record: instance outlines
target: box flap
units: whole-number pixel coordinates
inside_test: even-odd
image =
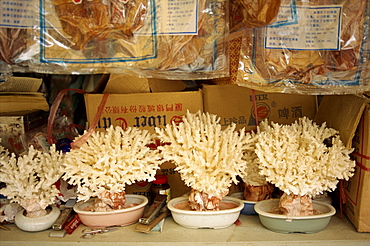
[[[341,139],[346,146],[350,148],[352,145],[352,140],[354,136],[355,132],[360,120],[366,104],[366,99],[362,97],[354,95],[330,95],[324,96],[321,102],[317,113],[315,118],[315,122],[319,124],[326,122],[328,127],[334,128],[339,131]]]
[[[149,80],[148,78],[149,85],[152,92],[177,92],[185,90],[187,86],[186,85],[182,80],[168,80],[151,78]]]
[[[127,74],[111,74],[103,93],[120,94],[141,93],[149,93],[150,91],[148,80],[147,78],[139,78],[139,77]]]

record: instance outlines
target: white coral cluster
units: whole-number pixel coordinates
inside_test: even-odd
[[[194,114],[188,111],[182,121],[178,126],[174,124],[168,125],[164,129],[156,128],[157,134],[162,142],[171,144],[158,147],[162,152],[164,159],[172,161],[176,164],[176,168],[186,185],[200,192],[204,192],[211,196],[219,197],[227,194],[228,190],[232,183],[238,184],[237,176],[242,176],[248,162],[243,157],[243,152],[252,149],[253,137],[243,129],[239,132],[235,131],[236,124],[229,125],[226,129],[221,130],[220,118],[212,114],[198,112]]]
[[[244,152],[244,156],[243,158],[247,161],[246,170],[245,169],[241,178],[245,184],[252,186],[263,186],[268,184],[268,183],[265,176],[260,174],[259,171],[260,173],[258,158],[257,154],[255,152],[255,146],[257,142],[257,137],[259,136],[252,132],[252,136],[254,136],[254,141],[250,144],[252,145],[252,149]]]
[[[327,128],[325,123],[320,126],[307,118],[304,117],[290,125],[283,125],[272,123],[269,126],[266,121],[261,124],[262,129],[259,135],[255,151],[258,157],[260,165],[260,174],[266,176],[267,180],[279,188],[287,194],[292,194],[302,196],[307,195],[312,197],[316,195],[321,194],[325,191],[331,191],[335,189],[339,179],[343,179],[347,180],[353,175],[355,162],[350,160],[349,154],[354,150],[345,147],[341,141],[337,131],[331,128]],[[330,144],[324,144],[328,139],[332,139]]]
[[[96,130],[79,149],[74,149],[66,153],[64,168],[65,174],[63,178],[73,185],[77,186],[78,199],[86,201],[91,197],[95,197],[101,194],[105,191],[114,192],[121,192],[125,190],[125,186],[140,181],[153,181],[157,170],[161,161],[161,156],[158,150],[153,150],[148,146],[153,140],[152,136],[148,131],[130,127],[124,130],[120,127],[111,127],[102,132]]]
[[[30,146],[28,153],[18,157],[13,153],[9,156],[1,155],[0,160],[0,180],[6,184],[6,187],[0,190],[0,193],[8,197],[13,202],[19,203],[27,212],[27,216],[32,217],[36,217],[45,213],[44,209],[49,205],[55,203],[57,195],[59,191],[54,184],[62,175],[61,165],[63,161],[63,154],[56,150],[55,145],[52,145],[48,153],[46,152],[35,150],[33,146]]]

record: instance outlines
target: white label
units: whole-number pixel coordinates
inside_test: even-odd
[[[266,28],[266,33],[265,48],[271,48],[269,49],[279,48],[277,49],[286,48],[296,50],[338,50],[340,45],[341,15],[342,6],[333,6],[298,7],[297,6],[298,19],[298,23],[285,26],[271,27]]]
[[[294,3],[294,1],[291,1],[290,5],[284,5],[280,6],[279,11],[277,15],[277,18],[275,22],[269,25],[269,27],[274,27],[282,25],[289,25],[297,23],[297,11],[296,6]]]
[[[198,0],[158,0],[156,6],[156,19],[158,27],[158,34],[185,35],[194,35],[198,34]]]
[[[0,26],[5,27],[15,27],[22,28],[33,27],[38,21],[38,13],[39,5],[37,0],[2,0],[0,3],[1,14],[0,17]]]

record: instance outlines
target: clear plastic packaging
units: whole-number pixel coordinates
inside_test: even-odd
[[[227,43],[228,25],[228,2],[224,0],[199,0],[189,1],[179,0],[173,1],[161,0],[24,0],[17,0],[13,3],[28,2],[28,6],[13,5],[19,10],[26,13],[34,23],[30,26],[12,24],[7,26],[0,22],[0,29],[6,26],[7,34],[3,34],[0,45],[7,46],[15,30],[23,29],[26,33],[26,42],[20,42],[14,50],[19,51],[2,55],[0,63],[1,72],[17,72],[21,70],[44,73],[68,73],[73,74],[110,73],[130,72],[142,77],[152,77],[170,79],[179,79],[185,77],[189,79],[204,79],[228,75]],[[9,22],[20,20],[19,15],[13,15]]]
[[[369,55],[368,29],[369,23],[369,0],[317,0],[303,1],[296,0],[297,19],[296,23],[292,22],[286,24],[257,28],[246,30],[243,39],[237,81],[239,85],[267,92],[278,92],[312,94],[355,94],[370,90]]]

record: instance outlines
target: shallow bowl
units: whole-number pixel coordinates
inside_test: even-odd
[[[15,216],[15,223],[18,228],[22,230],[31,232],[42,231],[50,228],[58,218],[60,214],[60,209],[55,206],[51,206],[50,210],[48,207],[49,213],[43,216],[34,218],[26,217],[25,214],[25,210],[22,210],[18,212]]]
[[[243,201],[244,205],[243,209],[241,210],[241,214],[250,215],[255,215],[257,214],[254,208],[256,201],[250,201],[244,200],[243,193],[244,192],[235,192],[237,193],[233,193],[229,196],[235,197]]]
[[[317,201],[313,201],[313,208],[321,212],[323,214],[304,216],[293,216],[288,218],[286,215],[270,213],[270,211],[279,206],[279,199],[270,199],[257,202],[254,207],[255,211],[259,214],[259,218],[262,224],[268,229],[275,232],[284,233],[302,233],[306,234],[318,232],[322,230],[327,226],[330,221],[331,217],[336,213],[335,208],[329,204]]]
[[[127,208],[117,210],[97,212],[89,211],[84,211],[83,209],[88,206],[93,204],[94,200],[92,199],[85,202],[79,202],[74,205],[73,209],[79,216],[83,224],[91,228],[100,228],[112,226],[123,226],[132,224],[137,222],[144,212],[145,206],[148,202],[148,200],[145,196],[139,195],[130,194],[126,194],[126,203],[133,203],[138,205]]]
[[[184,227],[188,228],[197,229],[201,229],[205,228],[210,229],[217,229],[226,228],[230,226],[239,218],[240,212],[244,206],[243,202],[239,199],[234,197],[227,196],[222,199],[221,202],[228,203],[232,204],[233,208],[216,211],[193,211],[176,208],[176,204],[188,202],[188,197],[181,196],[170,200],[167,205],[170,211],[175,222]]]

